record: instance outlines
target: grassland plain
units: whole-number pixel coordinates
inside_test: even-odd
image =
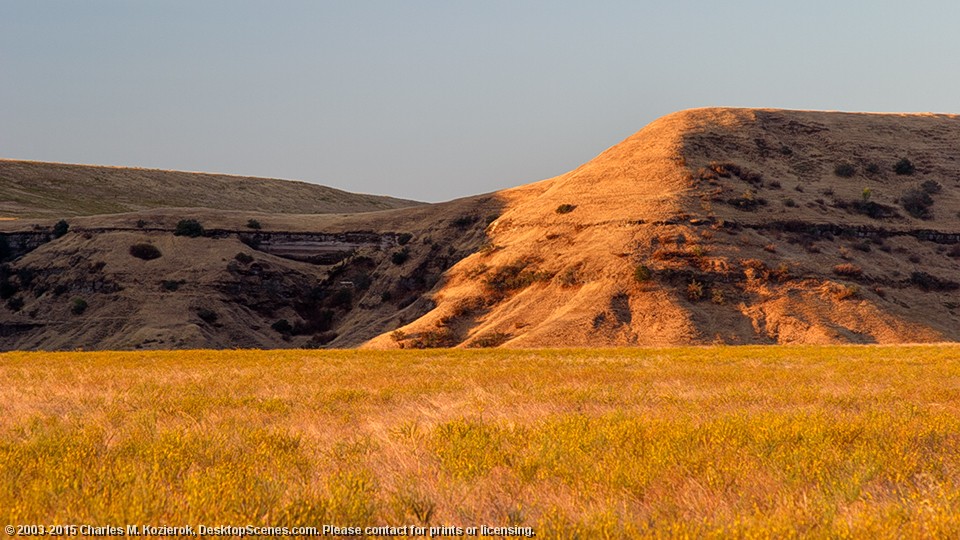
[[[695,537],[958,537],[960,528],[960,346],[722,347],[655,349],[364,351],[230,351],[10,353],[0,355],[0,523],[315,525],[528,525],[545,538]]]

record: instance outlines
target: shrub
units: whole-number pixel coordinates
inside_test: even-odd
[[[88,303],[84,299],[80,298],[73,298],[71,306],[71,313],[75,315],[81,315],[86,311],[88,307]]]
[[[722,290],[716,288],[712,290],[711,301],[713,304],[720,305],[724,305],[726,301],[725,296]]]
[[[572,287],[580,284],[581,281],[578,275],[578,267],[570,267],[560,274],[558,279],[560,284],[565,287]]]
[[[162,256],[161,251],[154,245],[146,243],[141,243],[130,246],[129,251],[130,255],[143,260],[151,260],[159,258]]]
[[[201,224],[196,219],[185,219],[178,222],[173,235],[177,236],[198,237],[204,235],[204,230]]]
[[[709,169],[715,173],[718,177],[728,178],[732,175],[740,176],[741,170],[737,164],[722,162],[711,162],[709,165]]]
[[[69,228],[68,222],[64,220],[60,220],[53,226],[52,233],[55,238],[59,238],[63,236],[68,232]]]
[[[874,219],[883,219],[888,218],[900,216],[896,209],[890,206],[867,200],[872,192],[869,190],[864,190],[860,200],[846,201],[841,200],[834,203],[834,207],[852,210],[860,214],[866,215]]]
[[[790,274],[789,267],[786,263],[782,263],[777,266],[777,268],[771,271],[771,276],[779,282],[787,282],[790,278]]]
[[[653,275],[652,270],[648,266],[644,265],[639,265],[635,268],[634,275],[634,279],[639,283],[643,283],[651,280]]]
[[[953,290],[960,288],[960,284],[956,282],[942,279],[925,272],[919,271],[914,271],[910,277],[910,282],[925,291],[946,291]]]
[[[24,301],[20,296],[16,296],[11,298],[7,301],[6,305],[11,311],[16,312],[20,311],[24,305]]]
[[[402,233],[397,236],[397,240],[398,244],[402,246],[407,244],[413,237],[414,236],[410,233]]]
[[[938,193],[942,190],[942,186],[940,183],[933,180],[927,180],[920,185],[921,189],[928,194],[932,195]]]
[[[910,189],[903,194],[901,198],[901,204],[906,211],[913,217],[923,219],[928,219],[932,216],[929,207],[933,204],[933,200],[927,192],[917,189]]]
[[[753,191],[747,189],[741,197],[728,199],[728,203],[740,210],[745,211],[753,211],[759,206],[767,204],[765,199],[756,197]]]
[[[404,249],[393,253],[391,257],[391,262],[396,265],[401,265],[406,262],[409,258],[409,250],[405,248]]]
[[[556,208],[555,212],[558,214],[566,214],[572,212],[576,207],[576,205],[568,204],[562,204]]]
[[[470,346],[481,348],[490,348],[499,346],[509,340],[511,336],[509,334],[501,332],[496,332],[484,335],[477,338]]]
[[[170,292],[176,291],[183,282],[172,280],[165,280],[161,282],[161,286],[162,290]]]
[[[469,215],[464,215],[466,216],[461,216],[455,219],[452,223],[454,226],[460,229],[465,229],[473,224],[478,221],[478,217]]]
[[[255,219],[249,219],[246,226],[251,229],[260,230],[262,227],[259,221]]]
[[[212,310],[204,307],[202,307],[197,309],[197,314],[200,319],[206,323],[211,324],[218,319],[218,314]]]
[[[531,271],[526,269],[527,263],[523,261],[517,261],[512,264],[498,268],[484,280],[484,284],[489,290],[500,293],[522,289],[538,281],[545,281],[550,279],[554,276],[546,272],[539,272]]]
[[[784,206],[789,207],[797,207],[797,204],[794,199],[790,198],[788,198],[783,201]]]
[[[145,227],[147,224],[146,220],[140,219],[136,221],[136,227],[141,229]]]
[[[875,163],[871,162],[866,166],[865,171],[870,174],[878,174],[881,170],[879,165]]]
[[[870,243],[865,240],[863,241],[856,242],[851,245],[854,249],[862,252],[869,253],[872,249]]]
[[[912,175],[915,171],[915,167],[910,160],[905,157],[899,160],[894,166],[893,171],[898,175]]]
[[[860,291],[859,287],[852,285],[841,285],[833,290],[833,297],[839,301],[858,298]]]
[[[450,347],[456,343],[455,336],[446,328],[433,331],[422,332],[413,339],[410,344],[411,348],[420,349]]]
[[[854,176],[856,172],[855,166],[849,163],[844,162],[836,165],[834,171],[835,175],[844,178],[849,178]]]
[[[698,301],[702,299],[704,295],[704,287],[702,283],[696,280],[692,280],[688,285],[686,290],[688,299],[692,301]]]
[[[848,263],[838,264],[833,267],[833,272],[840,276],[854,277],[858,277],[862,275],[863,271],[860,267],[854,264]]]

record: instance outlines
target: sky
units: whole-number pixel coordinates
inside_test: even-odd
[[[0,0],[0,157],[35,160],[214,172],[304,180],[347,190],[435,202],[521,185],[570,171],[663,115],[689,107],[722,106],[897,112],[960,112],[960,1],[818,1],[568,1],[346,0],[342,1],[158,0]]]

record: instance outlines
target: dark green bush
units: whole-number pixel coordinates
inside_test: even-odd
[[[176,291],[183,282],[172,280],[164,280],[161,284],[162,290],[170,292]]]
[[[59,238],[63,236],[68,232],[69,228],[68,222],[64,220],[60,220],[53,226],[52,233],[55,238]]]
[[[928,219],[933,216],[929,207],[933,204],[933,200],[927,192],[917,189],[910,189],[902,195],[900,201],[902,206],[911,216],[922,219]]]
[[[568,204],[562,204],[556,208],[555,212],[558,214],[564,214],[572,212],[576,207],[576,205]]]
[[[397,240],[398,244],[402,246],[407,244],[413,237],[413,235],[409,233],[402,233],[397,236]]]
[[[178,222],[173,235],[177,236],[198,237],[204,235],[204,229],[198,221],[194,219],[185,219]]]
[[[465,215],[457,218],[452,222],[454,226],[460,229],[465,229],[470,226],[477,222],[479,218],[477,216]]]
[[[653,272],[648,266],[644,265],[639,265],[635,268],[634,275],[634,279],[639,283],[643,283],[651,280],[653,276]]]
[[[258,230],[262,228],[260,223],[258,220],[254,219],[249,219],[247,223],[247,227],[249,228]]]
[[[849,178],[855,175],[856,171],[855,166],[849,163],[841,163],[837,164],[834,170],[836,176],[845,178]]]
[[[130,255],[143,260],[151,260],[159,258],[162,256],[161,251],[154,245],[146,243],[141,243],[130,246],[129,251]]]
[[[554,276],[547,272],[526,270],[527,263],[521,261],[517,261],[512,264],[498,268],[485,278],[484,282],[487,288],[493,291],[501,293],[522,289],[538,281],[548,281]]]
[[[24,307],[24,302],[22,298],[18,296],[16,296],[9,299],[6,304],[9,309],[14,312],[20,311]]]
[[[915,167],[910,160],[905,157],[897,162],[894,166],[894,172],[898,175],[912,175],[915,171]]]
[[[75,315],[81,315],[86,311],[88,307],[88,303],[84,299],[80,298],[74,298],[71,305],[71,313]]]
[[[401,265],[406,262],[409,258],[409,250],[405,248],[404,249],[393,253],[391,257],[391,262],[396,265]]]

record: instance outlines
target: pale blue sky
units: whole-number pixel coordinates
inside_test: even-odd
[[[308,180],[348,190],[438,201],[527,183],[569,171],[658,117],[680,109],[705,106],[743,106],[853,110],[960,112],[960,3],[948,1],[892,2],[865,1],[741,2],[390,1],[0,0],[0,157],[206,171]]]

